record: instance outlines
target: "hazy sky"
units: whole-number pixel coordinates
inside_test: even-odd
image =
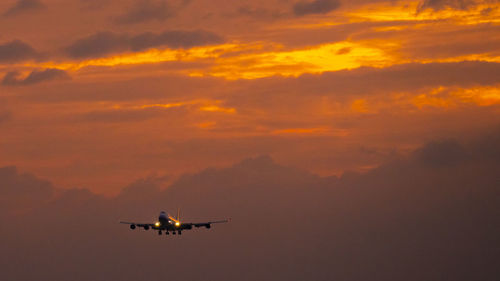
[[[339,280],[350,281],[497,280],[499,273],[500,137],[500,0],[421,0],[417,1],[317,0],[1,0],[0,5],[0,271],[2,280],[80,281],[113,280]],[[232,217],[234,221],[208,230],[193,230],[173,239],[142,230],[131,231],[118,220],[152,221],[161,210],[172,211],[182,205],[184,218],[195,220]]]

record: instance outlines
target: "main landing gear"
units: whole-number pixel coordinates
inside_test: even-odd
[[[178,231],[172,231],[172,235],[177,235],[175,234],[182,235],[182,233],[179,229]],[[170,235],[170,232],[166,230],[165,233],[165,235]],[[159,230],[158,233],[158,235],[162,235],[162,230]]]

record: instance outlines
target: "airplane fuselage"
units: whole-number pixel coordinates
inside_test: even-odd
[[[152,228],[156,230],[161,231],[163,230],[168,232],[169,231],[174,231],[172,232],[178,231],[179,233],[184,229],[191,229],[191,226],[181,224],[178,218],[175,218],[167,214],[166,212],[162,211],[159,216],[158,220]]]

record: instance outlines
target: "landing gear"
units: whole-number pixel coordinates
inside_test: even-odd
[[[160,230],[158,233],[158,235],[162,235],[162,231]]]
[[[171,233],[174,235],[177,233],[174,231]]]
[[[167,235],[171,234],[167,231],[164,233]]]
[[[179,230],[178,233],[180,235],[183,233]]]

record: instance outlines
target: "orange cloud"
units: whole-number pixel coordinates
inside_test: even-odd
[[[479,106],[488,106],[498,104],[500,104],[500,87],[484,87],[462,88],[452,88],[440,87],[431,91],[427,94],[421,94],[413,98],[412,101],[414,105],[421,109],[426,106],[439,107],[446,108],[456,106],[459,104],[473,104]]]
[[[213,121],[206,121],[208,122],[204,122],[196,124],[196,126],[202,129],[209,129],[214,127],[217,123]]]
[[[223,102],[220,100],[210,100],[198,99],[196,100],[184,101],[180,102],[164,103],[148,104],[138,105],[124,104],[122,105],[116,104],[111,107],[114,109],[136,109],[159,108],[165,108],[165,109],[178,107],[191,106],[197,106],[198,110],[209,112],[218,112],[231,114],[237,112],[235,108],[226,108],[219,105]]]
[[[213,112],[233,113],[234,113],[237,111],[233,108],[226,108],[215,105],[206,105],[208,106],[204,106],[200,107],[200,110],[204,111]]]
[[[277,135],[329,135],[343,137],[347,136],[351,133],[347,130],[341,129],[333,129],[329,127],[317,127],[313,128],[292,128],[276,130],[273,131],[272,134]]]
[[[365,99],[356,99],[351,105],[351,109],[356,112],[361,113],[365,113],[369,112],[369,110],[367,106],[367,103]]]
[[[439,10],[422,10],[418,12],[421,1],[400,1],[396,2],[383,2],[365,5],[355,10],[346,12],[351,22],[376,21],[380,22],[401,21],[421,21],[452,20],[459,24],[477,24],[487,22],[492,23],[496,23],[500,22],[500,12],[498,3],[486,3],[475,5],[467,9],[453,9],[449,6]],[[491,11],[486,14],[484,12],[487,8]]]

